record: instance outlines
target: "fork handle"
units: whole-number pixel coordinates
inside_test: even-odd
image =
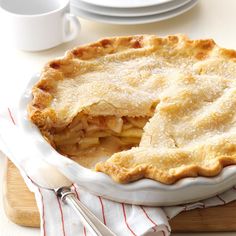
[[[82,222],[94,236],[105,236],[103,235],[110,236],[115,236],[115,234],[105,225],[81,202],[77,199],[75,195],[71,190],[71,189],[67,187],[62,187],[64,188],[59,188],[56,192],[57,196],[66,204],[70,205],[76,212],[79,216]]]

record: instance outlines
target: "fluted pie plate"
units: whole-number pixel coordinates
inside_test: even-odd
[[[135,204],[162,206],[173,205],[200,200],[220,193],[234,185],[236,177],[235,159],[236,145],[234,104],[236,103],[235,62],[236,55],[235,51],[218,47],[213,40],[191,40],[181,35],[170,36],[162,38],[151,35],[109,38],[68,51],[64,58],[54,60],[48,63],[41,74],[33,77],[20,101],[19,113],[20,123],[26,135],[30,135],[42,153],[42,158],[62,171],[67,177],[92,193],[117,201]]]

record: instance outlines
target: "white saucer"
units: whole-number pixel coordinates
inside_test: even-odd
[[[142,24],[147,23],[156,22],[168,19],[174,17],[183,13],[189,10],[195,6],[197,4],[198,0],[191,0],[191,1],[184,5],[176,9],[166,12],[158,14],[146,16],[134,17],[115,17],[103,15],[101,15],[82,10],[75,6],[71,6],[71,12],[79,17],[85,18],[86,19],[104,23],[117,24],[129,25],[136,24]]]
[[[147,7],[133,8],[118,8],[106,7],[98,6],[91,4],[83,2],[83,0],[71,0],[71,6],[78,8],[81,10],[96,14],[110,16],[127,17],[144,16],[158,14],[172,10],[173,10],[182,6],[186,4],[192,0],[177,0],[152,6]]]
[[[135,8],[142,7],[146,7],[160,4],[165,3],[172,1],[172,2],[176,0],[80,0],[82,1],[93,5],[106,7],[121,8],[132,8],[137,7]]]

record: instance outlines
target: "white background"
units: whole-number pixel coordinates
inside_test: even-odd
[[[13,48],[11,40],[8,36],[8,32],[11,30],[6,20],[0,14],[0,105],[0,110],[8,106],[12,106],[10,101],[15,101],[25,86],[31,75],[39,71],[47,61],[56,57],[63,55],[66,50],[81,44],[96,40],[102,37],[117,35],[142,34],[147,33],[160,35],[164,35],[178,33],[183,33],[194,39],[201,38],[212,38],[221,46],[229,48],[236,48],[236,0],[199,0],[199,4],[193,9],[182,15],[166,21],[144,25],[128,26],[110,25],[81,20],[82,30],[77,39],[70,43],[64,44],[51,50],[35,53],[30,53],[19,51]],[[10,222],[4,214],[2,200],[0,198],[0,236],[40,236],[39,229],[24,228],[16,225]],[[2,199],[2,185],[4,167],[4,159],[0,157],[0,195]],[[225,236],[228,235],[236,235],[236,233],[203,234],[196,234],[202,236],[211,235]],[[197,235],[195,234],[186,234],[189,235]]]

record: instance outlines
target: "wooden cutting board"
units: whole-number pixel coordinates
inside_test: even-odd
[[[33,193],[29,191],[16,167],[10,162],[8,162],[4,180],[4,205],[6,213],[10,220],[17,224],[24,226],[35,227],[39,227],[39,215]],[[186,232],[219,231],[236,231],[236,201],[223,206],[214,207],[205,209],[198,209],[182,213],[175,217],[170,223],[173,231],[176,232]]]

